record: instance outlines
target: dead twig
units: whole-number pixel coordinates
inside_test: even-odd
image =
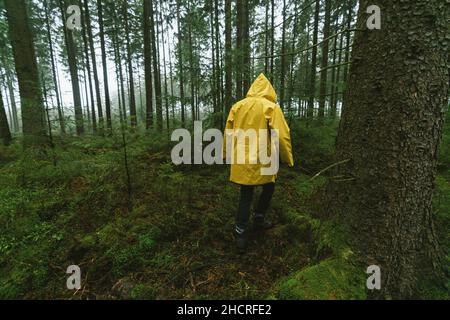
[[[309,181],[311,181],[326,171],[332,168],[341,164],[342,164],[346,163],[350,161],[350,159],[346,159],[341,161],[340,161],[330,165],[322,170],[320,171],[312,177]]]

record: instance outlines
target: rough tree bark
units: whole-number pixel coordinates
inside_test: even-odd
[[[415,297],[418,279],[423,276],[439,272],[439,252],[436,242],[433,224],[432,195],[444,114],[447,105],[449,85],[448,52],[449,35],[444,0],[420,0],[404,2],[378,0],[382,15],[381,30],[367,30],[356,33],[343,112],[337,139],[337,161],[350,159],[345,165],[338,166],[337,174],[348,178],[328,183],[326,193],[330,199],[329,208],[337,209],[348,228],[350,240],[365,265],[378,265],[381,269],[381,290],[374,290],[369,293],[370,298],[389,298],[398,299]],[[362,0],[358,17],[358,29],[365,28],[367,16],[365,10],[372,3]]]
[[[44,144],[46,139],[46,129],[44,119],[44,107],[42,94],[40,84],[32,33],[29,24],[26,5],[24,0],[5,0],[6,13],[8,21],[9,32],[12,46],[16,72],[18,80],[21,103],[23,130],[25,146],[40,146]]]

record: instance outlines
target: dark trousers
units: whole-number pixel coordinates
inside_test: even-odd
[[[243,233],[247,228],[250,215],[250,207],[251,207],[254,190],[256,186],[241,185],[239,206],[236,218],[236,233]],[[261,186],[263,189],[259,198],[257,206],[255,212],[255,218],[264,218],[265,215],[270,204],[271,199],[274,193],[275,183],[269,183]]]

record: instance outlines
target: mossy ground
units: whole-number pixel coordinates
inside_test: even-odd
[[[307,177],[298,172],[283,170],[270,215],[278,225],[264,236],[251,235],[249,252],[243,256],[236,254],[232,233],[239,188],[228,181],[228,171],[225,166],[173,166],[170,161],[170,151],[161,138],[150,139],[129,137],[129,155],[132,186],[131,211],[128,196],[122,149],[119,141],[90,137],[85,140],[58,140],[59,148],[53,151],[58,164],[53,165],[53,157],[48,154],[29,154],[23,158],[20,148],[2,150],[3,157],[0,172],[0,229],[0,298],[7,298],[107,298],[114,298],[113,286],[120,280],[127,282],[132,288],[126,297],[135,298],[207,298],[264,298],[276,279],[289,274],[308,264],[313,247],[311,226],[307,219],[293,221],[295,216],[301,217],[301,197]],[[67,276],[66,267],[72,264],[81,266],[83,288],[75,294],[65,288]]]
[[[327,180],[323,176],[312,181],[305,173],[323,168],[323,162],[332,150],[334,128],[325,134],[320,153],[311,151],[321,132],[312,128],[293,138],[294,149],[309,155],[307,160],[297,153],[297,166],[293,169],[282,168],[269,215],[277,226],[262,236],[251,235],[249,251],[239,256],[235,250],[232,232],[239,192],[239,188],[228,181],[228,169],[224,166],[174,166],[170,160],[170,147],[165,136],[144,137],[132,134],[127,134],[131,195],[129,202],[123,149],[120,136],[109,138],[56,138],[56,149],[41,153],[23,152],[19,141],[9,148],[0,148],[0,298],[7,299],[19,298],[106,299],[124,298],[137,299],[235,299],[239,298],[318,299],[364,299],[365,271],[352,263],[352,252],[346,245],[339,227],[331,220],[323,221],[312,213],[306,205],[308,197]],[[445,248],[449,248],[448,231],[450,212],[450,173],[441,169],[435,200],[437,224]],[[66,268],[74,263],[82,269],[82,289],[75,292],[66,289]],[[445,297],[445,293],[426,285],[423,297]]]

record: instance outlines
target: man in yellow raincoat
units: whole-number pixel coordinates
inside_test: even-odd
[[[290,167],[294,166],[290,136],[290,130],[287,124],[282,110],[276,102],[277,96],[273,87],[269,81],[264,75],[260,74],[250,87],[245,99],[237,102],[231,109],[227,119],[224,146],[224,153],[228,158],[232,158],[230,180],[235,183],[241,185],[239,206],[236,218],[235,234],[237,247],[241,252],[246,248],[247,240],[247,230],[253,194],[255,186],[262,186],[262,191],[255,211],[253,224],[254,230],[261,231],[269,228],[273,225],[264,218],[274,191],[276,177],[276,171],[272,174],[262,174],[262,170],[270,165],[262,162],[260,150],[252,149],[246,136],[240,140],[236,138],[236,132],[245,132],[250,131],[257,132],[257,139],[261,139],[266,131],[270,134],[266,138],[269,142],[268,153],[273,153],[270,140],[275,132],[278,139],[277,157],[276,161],[280,160]],[[236,161],[236,155],[239,159],[239,147],[244,150],[245,162]],[[259,149],[263,147],[258,143]],[[227,142],[232,147],[227,147]],[[230,136],[230,132],[235,133]]]

